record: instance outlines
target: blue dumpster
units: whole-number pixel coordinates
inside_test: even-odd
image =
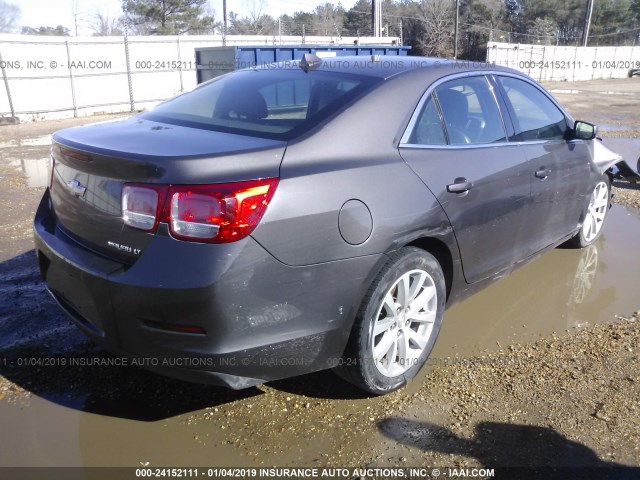
[[[366,46],[358,45],[348,46],[322,45],[266,46],[232,46],[195,48],[197,75],[197,82],[201,83],[226,73],[239,69],[252,67],[258,65],[276,62],[299,60],[306,53],[316,53],[320,56],[348,56],[357,55],[361,56],[380,55],[386,55],[407,56],[411,46],[370,45]]]

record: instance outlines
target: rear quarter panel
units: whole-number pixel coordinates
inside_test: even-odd
[[[278,189],[253,237],[281,262],[290,265],[306,265],[359,256],[388,252],[424,235],[440,238],[449,246],[455,247],[449,223],[435,197],[400,157],[397,146],[400,137],[422,94],[430,82],[428,73],[411,72],[388,80],[367,95],[304,137],[288,145],[282,164]],[[359,245],[349,244],[342,238],[339,227],[339,213],[344,204],[353,198],[365,203],[372,218],[372,231],[368,239]]]

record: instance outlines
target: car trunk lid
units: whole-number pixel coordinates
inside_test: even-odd
[[[207,184],[277,177],[286,146],[285,142],[158,123],[134,117],[125,121],[62,130],[54,135],[52,153],[54,160],[51,194],[51,202],[61,230],[77,242],[101,254],[128,264],[133,263],[149,244],[154,234],[124,225],[121,203],[122,188],[125,183],[186,184]]]

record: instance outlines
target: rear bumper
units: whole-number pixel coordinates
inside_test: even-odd
[[[55,300],[75,323],[100,346],[114,353],[135,359],[131,362],[154,371],[186,380],[242,388],[268,381],[324,369],[335,365],[344,350],[355,314],[373,275],[384,260],[382,255],[368,256],[302,267],[290,267],[276,260],[250,237],[235,243],[223,245],[182,242],[161,234],[156,235],[133,265],[125,265],[92,252],[68,237],[56,225],[56,219],[50,210],[48,191],[40,203],[34,222],[35,244],[42,276]],[[185,333],[165,330],[164,325],[198,327],[201,333]]]

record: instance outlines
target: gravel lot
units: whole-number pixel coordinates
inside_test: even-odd
[[[137,465],[145,459],[153,465],[300,466],[554,466],[629,467],[622,470],[600,470],[600,478],[640,478],[640,376],[640,316],[638,311],[619,311],[597,324],[580,318],[568,329],[565,310],[571,301],[562,297],[557,306],[557,332],[535,340],[516,335],[480,348],[462,332],[459,343],[469,346],[460,353],[447,344],[410,387],[383,398],[368,398],[328,371],[282,381],[238,392],[175,381],[132,367],[104,366],[99,362],[112,357],[87,342],[48,298],[39,279],[31,241],[31,219],[43,189],[26,187],[28,180],[20,163],[47,156],[47,142],[28,142],[65,126],[96,121],[92,118],[0,127],[0,200],[5,207],[0,212],[0,414],[0,421],[13,440],[0,448],[0,465]],[[546,85],[551,91],[580,89],[584,94],[555,94],[577,118],[603,123],[602,137],[627,141],[640,137],[640,81],[618,80]],[[495,312],[517,312],[527,293],[513,277],[491,287],[500,300],[483,312],[469,309],[469,321],[480,322],[480,328],[491,333]],[[625,206],[631,222],[640,220],[640,185],[616,180],[614,202]],[[541,303],[555,272],[543,265],[540,286],[531,281],[532,294]],[[620,299],[605,288],[592,294],[608,304],[621,305]],[[53,366],[20,364],[26,358],[57,359]],[[68,367],[70,360],[79,358],[93,365]],[[515,313],[508,326],[515,330],[523,322]],[[605,96],[610,108],[593,108]],[[620,278],[622,283],[635,282],[632,273]],[[607,242],[601,251],[616,258]],[[550,252],[562,259],[570,252]],[[620,95],[603,95],[602,91],[616,91]],[[597,267],[607,274],[607,264]],[[634,255],[624,249],[618,255]]]

